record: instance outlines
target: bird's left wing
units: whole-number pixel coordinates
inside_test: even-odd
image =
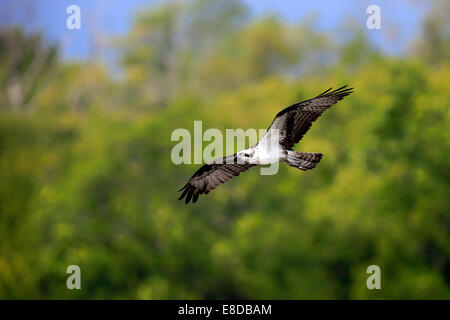
[[[298,103],[286,108],[278,113],[270,126],[266,135],[262,139],[270,139],[271,131],[272,129],[279,130],[279,142],[282,147],[286,149],[290,149],[301,140],[303,136],[310,128],[313,122],[326,110],[351,93],[352,93],[353,88],[345,88],[348,86],[344,86],[336,90],[330,92],[331,88],[314,98]]]
[[[235,154],[229,156],[213,160],[199,168],[187,182],[185,186],[178,191],[184,191],[179,198],[180,200],[186,197],[185,201],[186,205],[192,199],[193,204],[196,202],[200,194],[207,194],[213,189],[252,167],[255,165],[246,163],[240,164],[237,160],[237,155]]]

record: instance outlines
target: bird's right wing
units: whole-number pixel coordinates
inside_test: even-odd
[[[331,88],[314,98],[300,102],[286,108],[278,113],[273,121],[266,134],[268,136],[261,139],[270,139],[271,130],[278,130],[280,145],[285,149],[290,149],[301,140],[303,136],[310,128],[313,122],[326,110],[351,93],[353,88],[345,88],[348,86],[344,86],[336,90],[330,92]]]
[[[240,164],[237,160],[237,155],[235,154],[225,157],[216,159],[204,165],[196,171],[192,177],[187,182],[185,186],[178,191],[183,191],[178,200],[180,200],[186,197],[185,201],[186,205],[192,199],[193,203],[196,202],[200,194],[207,194],[213,189],[252,167],[255,165],[246,163]]]

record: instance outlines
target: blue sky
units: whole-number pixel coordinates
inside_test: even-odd
[[[106,37],[124,34],[129,30],[134,14],[144,7],[148,7],[161,1],[159,0],[42,0],[34,1],[16,0],[0,0],[3,14],[0,13],[0,24],[20,23],[28,29],[42,29],[49,40],[59,42],[62,48],[62,56],[66,59],[85,59],[92,51],[94,40],[93,34],[101,34]],[[371,41],[388,53],[394,54],[407,51],[411,42],[420,30],[420,25],[427,8],[426,1],[408,0],[346,0],[334,1],[316,0],[312,1],[302,0],[277,0],[243,0],[249,7],[252,15],[256,17],[270,13],[275,13],[290,22],[299,22],[314,14],[316,18],[317,27],[325,32],[335,32],[337,27],[344,21],[349,19],[365,27],[367,17],[366,8],[372,4],[377,4],[381,9],[382,30],[366,30]],[[82,30],[67,30],[66,25],[66,20],[68,16],[65,9],[72,4],[76,4],[81,8]]]

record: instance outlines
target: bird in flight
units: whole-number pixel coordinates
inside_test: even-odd
[[[299,152],[293,151],[292,147],[299,142],[315,120],[326,110],[351,93],[353,89],[346,86],[333,90],[329,89],[314,98],[297,103],[286,108],[278,113],[264,136],[260,139],[258,143],[245,150],[240,151],[234,154],[212,160],[200,167],[181,189],[182,193],[178,200],[185,198],[186,205],[192,200],[195,204],[200,194],[207,194],[218,186],[254,166],[271,164],[280,161],[290,166],[303,170],[311,170],[318,164],[322,157],[322,153]]]

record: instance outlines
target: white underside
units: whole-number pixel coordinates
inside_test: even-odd
[[[274,163],[279,161],[287,157],[286,153],[279,143],[279,139],[278,132],[270,130],[264,136],[258,143],[258,145],[252,147],[246,150],[239,152],[239,155],[243,156],[246,153],[252,156],[246,159],[249,163],[261,165],[266,165]]]
[[[258,145],[256,148],[255,153],[253,157],[257,163],[258,164],[263,165],[267,164],[271,164],[278,161],[287,156],[283,153],[283,149],[278,144],[276,145],[270,145],[269,148],[266,146],[262,145]]]

